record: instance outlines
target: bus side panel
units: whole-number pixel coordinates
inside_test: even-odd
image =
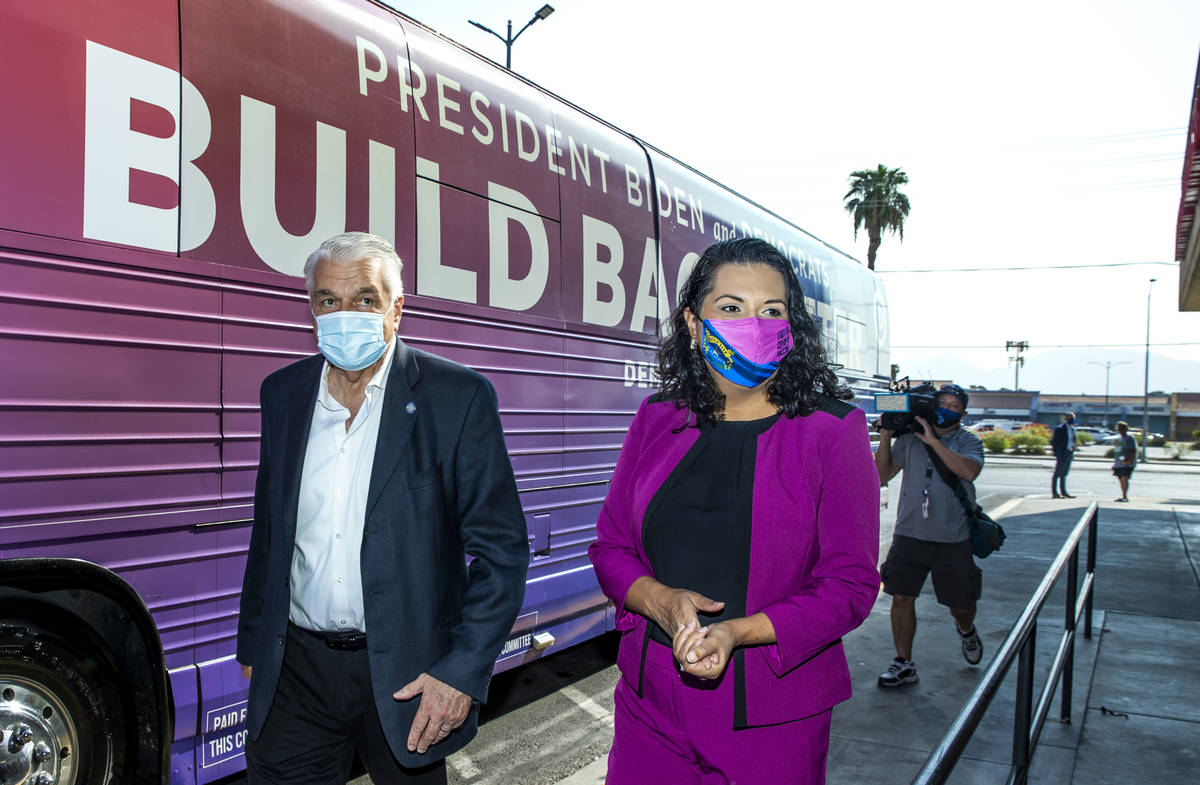
[[[411,119],[396,100],[396,56],[405,52],[403,31],[393,15],[366,2],[321,3],[314,0],[252,0],[231,4],[209,0],[187,0],[181,4],[183,76],[203,97],[195,112],[206,116],[184,126],[184,166],[193,165],[216,199],[213,209],[202,187],[184,193],[184,224],[194,235],[184,246],[186,256],[298,276],[308,255],[327,237],[348,230],[372,231],[394,241],[402,259],[411,260],[415,247],[412,228],[414,163]],[[360,45],[363,67],[386,70],[388,95],[363,94],[360,89]],[[206,141],[204,119],[212,126]]]
[[[178,186],[167,172],[177,173],[178,163],[169,143],[177,124],[169,113],[146,102],[158,86],[179,95],[178,77],[172,81],[169,74],[179,68],[177,4],[146,0],[89,3],[85,9],[74,3],[32,3],[4,0],[0,12],[0,103],[7,119],[0,126],[0,149],[5,157],[0,182],[0,228],[64,238],[120,242],[104,234],[104,225],[116,216],[130,217],[142,211],[165,215],[178,203]],[[155,85],[114,85],[115,72],[126,67],[125,57],[105,57],[110,49],[135,53],[162,79]],[[85,116],[86,103],[106,97],[124,99],[105,111]],[[137,159],[141,163],[116,182],[105,181],[101,176]],[[96,187],[85,193],[85,180]],[[90,211],[90,232],[84,214]],[[158,248],[173,253],[174,247]]]
[[[187,663],[192,656],[191,582],[178,580],[190,561],[189,525],[210,520],[218,501],[218,374],[219,326],[213,316],[220,293],[207,282],[59,258],[6,252],[0,255],[5,307],[0,309],[0,351],[15,371],[0,381],[0,556],[80,557],[113,569],[137,589],[149,606],[160,629],[168,668]]]
[[[496,388],[504,431],[524,509],[531,552],[540,548],[542,486],[562,471],[562,421],[563,391],[561,271],[558,180],[545,163],[545,135],[550,116],[542,94],[479,59],[449,46],[425,30],[409,26],[410,84],[429,84],[424,114],[414,111],[418,180],[416,292],[401,330],[407,343],[460,362],[484,373]],[[541,606],[520,618],[499,667],[521,662],[533,635],[551,615]]]
[[[653,217],[640,190],[627,181],[627,173],[645,169],[645,153],[633,139],[566,104],[554,102],[555,135],[564,152],[560,161],[563,229],[563,301],[568,320],[564,349],[565,387],[563,472],[546,493],[549,533],[547,552],[531,564],[528,607],[547,608],[563,621],[556,646],[578,643],[608,628],[607,599],[600,590],[587,553],[615,463],[632,415],[650,390],[651,369],[661,307]]]

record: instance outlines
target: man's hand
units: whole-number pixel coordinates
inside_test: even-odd
[[[251,680],[252,669],[252,665],[241,664],[241,670],[243,677],[247,680]]]
[[[914,420],[923,427],[921,431],[913,431],[919,440],[928,445],[933,446],[938,443],[938,439],[932,428],[926,420],[920,416],[914,415]]]
[[[443,740],[466,720],[471,706],[471,697],[426,673],[422,674],[392,695],[396,701],[406,701],[420,695],[421,699],[407,741],[408,751],[425,754],[430,746]]]

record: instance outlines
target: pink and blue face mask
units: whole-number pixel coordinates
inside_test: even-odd
[[[703,356],[713,370],[735,384],[745,387],[755,387],[769,379],[779,366],[780,362],[792,349],[793,341],[789,321],[785,319],[767,319],[750,317],[730,320],[703,320],[700,341]]]

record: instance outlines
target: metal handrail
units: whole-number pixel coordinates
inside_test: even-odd
[[[1099,505],[1093,501],[1080,518],[1000,648],[992,658],[970,698],[936,748],[931,752],[922,769],[912,781],[912,785],[940,785],[946,781],[982,719],[1014,659],[1019,659],[1013,736],[1012,759],[1006,785],[1026,785],[1030,763],[1061,675],[1062,689],[1061,723],[1070,724],[1075,634],[1081,617],[1084,622],[1084,638],[1092,638],[1092,615]],[[1066,592],[1064,630],[1047,679],[1035,708],[1032,702],[1037,618],[1064,568],[1069,572]],[[1088,533],[1086,571],[1082,585],[1078,583],[1079,546],[1085,529]]]

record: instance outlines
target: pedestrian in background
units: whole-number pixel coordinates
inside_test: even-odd
[[[1136,463],[1137,451],[1137,444],[1133,437],[1128,434],[1128,425],[1125,421],[1116,422],[1116,427],[1121,438],[1114,447],[1114,461],[1112,473],[1117,477],[1122,495],[1114,501],[1118,502],[1128,502],[1127,496],[1129,481]]]
[[[658,358],[663,391],[644,400],[628,430],[597,526],[597,539],[589,550],[602,590],[616,603],[616,627],[621,631],[614,739],[608,762],[607,785],[750,783],[757,785],[817,785],[824,783],[832,707],[851,696],[851,683],[841,638],[864,621],[878,593],[878,486],[864,412],[842,400],[851,396],[826,359],[817,323],[804,307],[804,295],[787,259],[764,240],[741,239],[715,244],[700,257],[682,289]]]
[[[1066,491],[1066,480],[1077,444],[1074,424],[1075,416],[1073,412],[1068,412],[1064,415],[1063,422],[1054,429],[1051,441],[1052,450],[1055,457],[1055,466],[1051,484],[1053,498],[1075,498]]]

